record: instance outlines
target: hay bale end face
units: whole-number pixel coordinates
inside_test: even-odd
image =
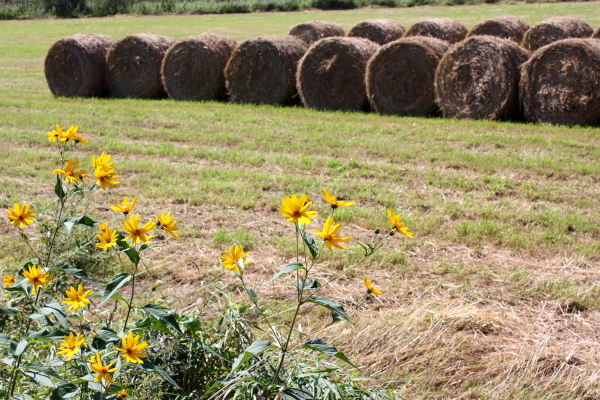
[[[226,94],[224,69],[237,43],[232,39],[219,35],[207,34],[193,36],[177,41],[167,52],[162,63],[162,76],[165,88],[170,98],[177,100],[219,100],[224,99]]]
[[[559,40],[571,38],[588,38],[592,36],[593,32],[592,28],[585,22],[581,19],[569,16],[561,16],[547,19],[532,27],[527,31],[523,38],[521,45],[532,52],[544,46]]]
[[[110,91],[115,97],[130,98],[158,98],[166,96],[161,74],[161,67],[163,59],[170,46],[174,44],[175,40],[167,37],[149,34],[138,34],[126,37],[114,43],[109,50],[107,57],[108,71],[107,80]]]
[[[369,40],[357,38],[336,38],[323,39],[317,42],[309,49],[300,62],[297,77],[299,94],[305,107],[310,108],[333,110],[361,110],[368,109],[369,105],[366,93],[365,74],[367,62],[379,46]]]
[[[435,71],[444,54],[450,48],[447,42],[433,38],[416,36],[398,40],[381,47],[369,61],[367,66],[366,77],[367,93],[370,104],[378,112],[388,114],[413,115],[428,115],[437,111],[438,107],[435,101],[434,85]]]
[[[437,18],[420,21],[414,24],[405,32],[404,37],[419,36],[427,36],[447,41],[451,45],[464,40],[468,32],[464,25],[457,20],[446,18]]]
[[[511,40],[517,43],[521,43],[524,35],[530,28],[528,24],[522,20],[518,18],[510,16],[501,16],[494,18],[485,20],[478,23],[471,29],[467,36],[467,37],[478,36],[493,36]]]
[[[226,84],[231,100],[235,102],[262,104],[290,104],[296,101],[297,93],[295,76],[298,62],[309,46],[304,41],[294,36],[266,36],[248,40],[239,44],[234,51],[225,69]]]
[[[338,25],[334,23],[325,21],[310,21],[302,23],[295,26],[290,30],[289,35],[297,37],[306,42],[309,46],[321,39],[328,37],[341,37],[345,36],[344,30]]]
[[[102,35],[78,35],[60,39],[51,46],[45,58],[44,70],[48,85],[52,94],[58,96],[65,96],[100,97],[108,94],[108,88],[106,84],[106,74],[107,68],[106,55],[113,41],[109,37]]]
[[[600,121],[600,41],[593,39],[566,39],[551,44],[540,49],[532,55],[531,59],[523,65],[521,72],[521,80],[519,86],[521,102],[526,119],[530,121],[554,124],[575,125],[597,125]]]
[[[472,119],[506,119],[518,116],[519,106],[518,97],[519,69],[522,63],[528,59],[530,53],[510,40],[489,36],[474,36],[456,45],[447,52],[439,63],[435,78],[437,102],[445,117]]]
[[[401,38],[405,32],[405,28],[401,24],[394,20],[388,19],[379,19],[375,20],[368,20],[360,22],[351,27],[348,33],[348,37],[355,37],[368,39],[377,44],[382,45]]]

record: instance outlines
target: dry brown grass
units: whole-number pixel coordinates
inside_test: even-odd
[[[325,327],[331,317],[314,309],[305,313],[301,322],[304,333],[313,331],[342,350],[368,375],[390,381],[405,398],[460,399],[496,398],[510,399],[550,398],[593,399],[600,395],[597,378],[600,361],[597,332],[600,327],[600,315],[597,308],[584,306],[582,298],[594,293],[594,285],[600,278],[600,273],[585,260],[564,258],[538,259],[495,248],[470,248],[416,239],[403,265],[385,265],[381,261],[385,253],[400,247],[407,238],[394,236],[388,243],[380,255],[363,270],[332,283],[323,293],[344,305],[347,310],[353,310],[364,292],[361,277],[367,275],[385,292],[351,313],[354,325],[341,323]],[[249,212],[222,209],[210,206],[191,207],[185,204],[169,204],[175,215],[188,226],[182,239],[172,240],[152,260],[150,266],[153,279],[142,271],[142,286],[147,288],[157,279],[164,281],[160,289],[172,306],[184,312],[192,310],[202,297],[201,283],[225,271],[218,265],[220,253],[227,245],[214,243],[212,239],[219,229],[232,227],[253,231],[257,241],[250,247],[252,261],[245,272],[246,281],[260,296],[281,306],[281,300],[292,300],[291,278],[283,278],[271,284],[266,283],[280,268],[294,258],[274,244],[273,238],[292,234],[291,226],[272,210]],[[324,282],[339,274],[339,265],[334,258],[329,258],[314,271],[318,280]],[[564,296],[542,290],[549,281],[569,280],[578,290]],[[240,301],[244,301],[242,290],[232,275],[221,275],[222,285]],[[356,238],[365,237],[369,232],[357,226],[346,225],[341,233]]]

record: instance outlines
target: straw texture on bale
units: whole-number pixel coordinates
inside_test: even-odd
[[[600,27],[598,27],[594,32],[592,35],[592,38],[596,39],[600,39]]]
[[[306,42],[309,46],[321,39],[328,37],[341,37],[345,36],[344,30],[338,25],[334,23],[326,21],[310,21],[302,23],[295,26],[290,30],[289,35],[295,36]]]
[[[310,108],[336,110],[361,110],[368,109],[369,105],[366,93],[365,74],[367,62],[380,46],[368,40],[359,38],[324,38],[323,39],[312,45],[300,62],[297,77],[299,94],[305,107]]]
[[[114,43],[109,50],[107,57],[108,70],[107,79],[110,91],[115,97],[130,98],[158,98],[166,96],[161,75],[161,67],[164,56],[168,49],[175,41],[171,38],[149,34],[138,34],[128,36]]]
[[[224,71],[226,65],[237,43],[232,39],[220,35],[210,34],[205,34],[198,36],[192,36],[176,42],[166,53],[162,66],[162,75],[165,88],[170,98],[178,100],[219,100],[224,98],[226,93]]]
[[[593,39],[566,39],[551,44],[542,48],[533,54],[530,60],[523,65],[521,72],[521,79],[519,87],[522,106],[526,119],[536,122],[571,125],[594,125],[600,123],[600,41]]]
[[[569,16],[560,16],[547,19],[530,28],[523,37],[522,46],[531,51],[535,51],[544,46],[559,40],[570,38],[588,38],[592,36],[593,32],[592,28],[585,22],[581,19]]]
[[[435,72],[438,65],[445,52],[449,49],[448,43],[438,39],[427,37],[408,37],[393,42],[381,47],[369,61],[367,66],[366,77],[367,92],[370,104],[377,112],[389,114],[412,115],[424,115],[431,114],[437,111],[438,107],[435,101],[434,84]]]
[[[53,95],[62,96],[80,96],[85,97],[108,95],[108,88],[106,84],[106,73],[107,69],[106,56],[109,48],[114,41],[105,35],[87,35],[80,34],[60,39],[51,46],[45,58],[44,70],[48,85]]]
[[[436,73],[436,98],[444,116],[469,119],[505,119],[517,116],[519,109],[518,95],[519,71],[521,64],[529,58],[529,52],[512,41],[491,36],[474,36],[458,44],[449,50],[441,60]]]
[[[404,37],[419,36],[426,36],[444,40],[452,44],[462,41],[466,36],[468,31],[463,24],[456,20],[447,18],[437,18],[420,21],[414,24],[405,32]]]
[[[247,40],[239,44],[234,51],[225,69],[226,84],[231,100],[235,102],[262,104],[288,104],[297,101],[297,91],[295,78],[298,62],[309,46],[304,41],[294,36],[266,36]]]
[[[374,20],[368,20],[359,22],[352,26],[348,33],[348,37],[356,37],[368,39],[377,44],[382,45],[401,38],[405,32],[405,28],[401,24],[394,20],[388,19],[378,19]]]
[[[511,40],[517,43],[521,43],[524,35],[530,27],[527,23],[520,19],[512,16],[502,16],[485,20],[478,23],[469,31],[467,37],[488,35],[486,36],[493,36]]]

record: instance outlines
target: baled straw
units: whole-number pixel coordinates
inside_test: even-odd
[[[569,16],[560,16],[547,19],[532,27],[527,31],[523,38],[521,45],[532,52],[544,46],[559,40],[570,38],[589,38],[593,33],[592,28],[585,22],[581,19]]]
[[[107,69],[106,56],[109,48],[113,42],[109,37],[102,35],[79,34],[69,37],[60,39],[51,46],[45,58],[44,70],[48,85],[53,95],[60,96],[80,96],[84,97],[103,96],[108,94],[108,88],[106,84],[106,73]]]
[[[405,32],[405,28],[401,24],[394,20],[388,19],[378,19],[374,20],[368,20],[356,23],[349,31],[347,37],[356,37],[368,39],[377,44],[382,45],[401,38]]]
[[[529,57],[529,52],[512,41],[491,36],[474,36],[458,44],[449,50],[441,60],[436,73],[436,96],[438,104],[446,117],[470,119],[506,119],[518,116],[519,105],[518,98],[519,68]]]
[[[290,30],[289,35],[295,36],[306,42],[309,46],[321,39],[328,37],[341,37],[345,36],[344,30],[338,25],[334,23],[326,21],[309,21],[298,24]]]
[[[434,84],[435,72],[438,65],[445,52],[449,49],[448,43],[435,38],[414,36],[398,40],[381,47],[369,61],[367,66],[366,75],[367,94],[370,104],[377,112],[389,114],[412,115],[428,115],[437,111],[438,107],[435,101]]]
[[[225,69],[226,84],[231,100],[237,102],[260,104],[288,104],[294,101],[297,93],[295,76],[298,62],[309,46],[304,41],[294,36],[266,36],[248,40],[239,44],[234,51]]]
[[[600,123],[600,41],[593,39],[566,39],[551,44],[540,49],[532,55],[531,59],[523,65],[519,87],[521,101],[525,116],[530,121],[555,124],[576,125],[594,125]]]
[[[512,16],[501,16],[494,18],[485,20],[478,23],[469,31],[467,37],[478,36],[493,36],[511,40],[517,43],[521,43],[524,35],[530,27],[527,23],[520,19]]]
[[[414,24],[405,32],[404,37],[419,36],[425,36],[432,37],[447,41],[451,45],[464,40],[468,32],[464,25],[457,20],[446,18],[437,18],[420,21]]]
[[[170,98],[178,100],[218,100],[224,98],[226,91],[225,84],[224,69],[237,43],[232,39],[220,35],[206,34],[188,37],[177,42],[166,53],[162,66],[162,75],[165,88]]]
[[[107,79],[110,91],[115,97],[130,98],[158,98],[166,96],[161,75],[161,67],[164,56],[169,48],[175,41],[171,38],[149,34],[139,34],[128,36],[114,43],[111,47],[107,56],[108,70]]]
[[[379,46],[369,40],[357,38],[339,38],[335,37],[322,39],[311,46],[299,64],[297,79],[300,96],[305,107],[310,108],[336,110],[359,110],[368,109],[368,102],[365,83],[365,71],[368,60],[375,52]]]

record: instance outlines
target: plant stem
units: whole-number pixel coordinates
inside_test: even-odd
[[[135,279],[139,263],[139,261],[135,264],[135,268],[134,271],[132,275],[132,287],[131,296],[129,302],[128,309],[126,317],[123,328],[123,332],[125,333],[128,321],[132,307],[133,300],[135,292]]]

